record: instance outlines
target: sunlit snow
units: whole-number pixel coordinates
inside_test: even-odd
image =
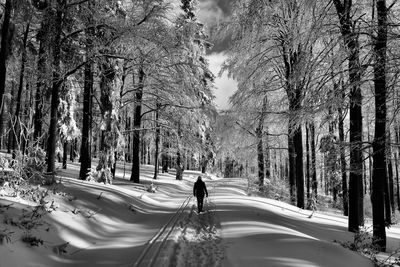
[[[210,197],[205,202],[206,213],[198,215],[194,212],[195,200],[191,199],[186,211],[179,219],[177,225],[159,255],[161,261],[155,261],[155,266],[161,266],[167,262],[172,266],[372,266],[372,262],[366,257],[344,248],[334,241],[351,241],[353,236],[347,229],[347,219],[341,215],[317,212],[310,218],[311,212],[274,200],[250,196],[246,193],[247,183],[246,179],[222,179],[207,174],[204,179],[208,187]],[[175,180],[174,172],[161,174],[159,180],[152,180],[153,166],[148,165],[142,166],[141,185],[129,182],[128,166],[123,180],[123,165],[118,164],[117,178],[112,185],[107,185],[77,180],[78,174],[77,164],[68,162],[68,170],[60,172],[62,189],[69,194],[68,198],[53,198],[59,208],[44,216],[43,225],[32,230],[31,234],[43,240],[44,244],[37,247],[30,247],[21,241],[24,230],[2,223],[0,229],[9,229],[15,232],[12,236],[11,242],[4,242],[0,247],[0,266],[133,266],[148,244],[173,215],[186,197],[191,195],[193,183],[199,173],[191,171],[186,173],[183,181]],[[28,203],[18,198],[2,196],[0,200],[0,204],[5,205],[16,202],[7,212],[0,213],[1,222],[7,217],[18,216],[22,208],[29,209]],[[399,248],[400,234],[398,226],[392,226],[388,232],[388,247],[392,250]],[[66,253],[55,254],[54,246],[68,242]],[[156,193],[147,192],[145,187],[152,183],[157,188]]]

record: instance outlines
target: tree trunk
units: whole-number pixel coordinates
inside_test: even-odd
[[[350,166],[349,189],[349,206],[348,229],[353,232],[358,232],[360,226],[364,224],[363,203],[363,196],[362,167],[362,98],[360,85],[361,77],[360,73],[361,69],[359,59],[359,52],[360,50],[357,33],[354,32],[355,28],[351,13],[352,4],[351,0],[344,0],[343,5],[340,0],[334,0],[334,4],[340,21],[340,28],[348,54],[349,82],[351,86],[350,93],[350,145]]]
[[[397,205],[399,212],[400,210],[400,195],[399,180],[398,163],[399,165],[398,158],[398,154],[396,151],[395,156],[395,162],[396,178],[396,189]]]
[[[8,136],[7,149],[7,153],[11,153],[13,145],[14,139],[18,138],[17,137],[16,133],[14,130],[14,126],[15,122],[13,122],[13,118],[10,118],[8,122],[8,127],[10,130]],[[15,93],[14,83],[13,81],[10,92],[11,96],[11,102],[10,100],[9,110],[10,114],[13,114],[13,108],[15,104],[14,105]],[[13,152],[13,158],[14,156],[14,150]]]
[[[324,181],[321,180],[321,182],[324,186],[324,194],[328,196],[329,194],[328,185],[329,175],[328,173],[329,169],[328,158],[327,153],[324,153],[323,158],[323,163],[324,177]]]
[[[288,171],[289,183],[290,197],[290,201],[294,206],[296,201],[295,196],[295,154],[293,137],[289,134],[288,139],[288,147],[289,161]]]
[[[306,127],[306,178],[307,196],[307,205],[309,209],[311,203],[310,184],[310,158],[309,139],[309,126],[307,122]]]
[[[142,165],[146,164],[146,142],[144,138],[143,139],[144,135],[144,130],[142,133],[141,142],[141,146],[140,161]]]
[[[297,207],[304,209],[304,184],[303,163],[303,154],[302,135],[302,131],[301,126],[298,126],[298,127],[295,131],[293,138],[294,143],[294,147],[296,156],[295,160],[296,160],[296,186],[297,192],[296,190],[297,202]]]
[[[317,198],[318,188],[317,174],[316,165],[316,154],[315,135],[315,129],[314,122],[312,122],[309,124],[310,130],[310,135],[311,143],[310,141],[311,149],[311,181],[312,197]]]
[[[179,120],[178,125],[177,142],[177,146],[176,165],[176,180],[182,180],[183,178],[183,170],[184,170],[181,158],[181,142],[182,134],[181,127],[181,123]]]
[[[168,165],[169,152],[168,154],[169,140],[169,131],[165,130],[164,129],[164,134],[162,140],[162,151],[163,151],[161,155],[162,159],[162,173],[168,173],[169,163]]]
[[[182,180],[183,172],[183,167],[181,161],[181,154],[179,150],[177,151],[176,166],[177,164],[176,169],[176,180]]]
[[[151,163],[151,154],[150,145],[148,145],[147,148],[147,164],[150,165]]]
[[[71,142],[71,147],[69,152],[70,152],[69,154],[71,162],[74,162],[76,156],[77,144],[77,138],[74,138]]]
[[[339,115],[338,122],[339,139],[340,147],[339,145],[340,155],[340,160],[341,170],[342,182],[341,180],[342,188],[343,208],[343,212],[344,216],[348,216],[348,199],[347,178],[346,164],[345,153],[345,146],[344,127],[344,123],[345,115],[341,106],[339,106],[338,111],[338,117]],[[342,90],[341,95],[341,100],[344,101],[345,96],[345,92],[346,91]]]
[[[390,128],[388,128],[387,136],[388,140],[387,147],[386,145],[387,150],[387,154],[386,152],[387,158],[388,180],[388,184],[390,203],[391,211],[393,214],[394,216],[395,209],[394,190],[393,171],[392,156],[391,139]]]
[[[155,129],[156,129],[155,136],[155,150],[154,155],[155,159],[154,168],[155,168],[154,175],[153,179],[157,179],[159,171],[159,152],[160,134],[159,115],[159,109],[160,105],[157,101],[156,105],[155,124],[156,122]]]
[[[279,178],[281,174],[280,173],[280,164],[281,164],[278,160],[278,154],[276,149],[271,148],[271,152],[273,153],[273,173],[271,173],[271,178],[274,182],[275,181]]]
[[[283,164],[282,165],[282,174],[284,174],[283,179],[283,180],[287,179],[288,181],[289,177],[289,157],[287,158],[285,158],[285,160]]]
[[[115,68],[116,63],[111,59],[106,56],[100,64],[101,77],[100,82],[100,99],[102,120],[103,128],[102,132],[100,150],[99,162],[96,169],[102,171],[102,176],[100,180],[105,183],[112,183],[112,173],[115,160],[114,154],[116,145],[115,126],[117,118],[113,115],[115,103],[113,96],[116,89],[114,84],[116,79],[117,74]]]
[[[331,149],[328,150],[326,154],[327,170],[328,175],[326,176],[327,180],[327,186],[328,184],[327,191],[331,190],[333,198],[333,203],[336,204],[337,202],[337,197],[339,189],[339,184],[336,178],[336,169],[337,155],[335,146],[334,142],[335,142],[334,128],[335,122],[331,120],[328,124],[328,126],[329,136],[331,144]],[[338,83],[334,82],[332,95],[336,93],[339,89]],[[328,110],[328,114],[329,118],[333,118],[333,111],[332,106],[329,106]]]
[[[301,108],[302,94],[302,87],[294,82],[295,78],[293,78],[295,66],[299,64],[302,53],[300,44],[297,48],[296,52],[287,48],[286,44],[282,43],[282,48],[284,52],[283,57],[285,68],[286,92],[289,102],[289,113],[290,111],[289,119],[288,132],[289,140],[288,144],[289,152],[289,165],[290,170],[289,179],[291,202],[293,203],[294,199],[294,188],[296,188],[296,193],[297,207],[304,208],[304,184],[303,161],[302,131],[301,126],[300,119],[296,117]]]
[[[269,144],[269,131],[268,127],[269,126],[265,127],[265,140],[265,154],[264,158],[265,164],[265,179],[270,180],[271,178],[271,160],[270,158],[271,156]],[[263,108],[264,108],[263,112],[266,113],[267,103],[267,97],[265,97],[264,100]]]
[[[324,179],[324,173],[323,169],[324,169],[322,165],[324,164],[321,162],[320,171],[320,180],[321,190],[323,190],[324,181],[325,177]],[[324,159],[324,155],[322,155],[322,162]]]
[[[368,147],[368,151],[369,157],[368,156],[369,172],[369,194],[372,195],[372,177],[373,171],[372,164],[373,166],[372,159],[372,152],[373,154],[371,147]],[[371,137],[370,133],[369,120],[369,116],[367,116],[367,133],[368,143],[370,143],[371,145],[372,142],[370,138]]]
[[[116,166],[117,158],[118,154],[116,150],[114,150],[114,152],[113,159],[114,159],[111,165],[111,172],[113,179],[115,178],[116,170]]]
[[[363,192],[362,169],[362,123],[361,100],[361,91],[359,87],[357,90],[353,91],[352,102],[350,109],[350,143],[352,147],[350,151],[350,165],[349,198],[349,230],[354,232],[359,230],[359,226],[364,224]],[[355,66],[351,67],[355,69]]]
[[[262,125],[260,125],[261,124],[260,122],[259,127],[256,130],[256,134],[258,142],[257,145],[258,173],[259,186],[259,190],[261,191],[263,190],[264,182],[264,154],[263,149],[262,130]]]
[[[132,145],[131,138],[132,134],[131,123],[131,117],[126,114],[125,116],[126,118],[126,125],[125,130],[128,132],[127,137],[127,149],[125,153],[125,158],[128,163],[131,163],[131,154],[132,156],[131,149],[131,143]],[[125,112],[127,113],[127,111]]]
[[[396,193],[398,210],[400,211],[400,191],[399,176],[399,172],[398,168],[399,162],[399,149],[397,146],[394,154],[395,156],[395,161],[396,179],[396,185],[397,183],[396,190],[397,188]],[[398,145],[399,142],[399,128],[397,120],[395,123],[395,140]]]
[[[14,125],[13,127],[15,135],[13,139],[12,146],[13,153],[12,157],[15,158],[15,151],[17,148],[17,136],[19,136],[20,128],[19,126],[20,122],[20,118],[21,102],[24,79],[25,71],[25,67],[27,59],[27,50],[26,52],[27,40],[28,36],[30,27],[30,22],[28,22],[24,33],[23,42],[23,47],[21,61],[21,65],[18,91],[17,95],[16,108],[14,116]]]
[[[266,136],[265,141],[266,141],[265,148],[265,154],[264,158],[265,162],[265,179],[270,180],[271,178],[271,167],[270,152],[270,148],[268,146],[268,136]]]
[[[42,144],[39,140],[42,134],[42,121],[43,113],[42,115],[43,104],[44,84],[45,86],[44,77],[46,60],[44,42],[43,40],[40,40],[39,46],[38,63],[38,74],[36,87],[35,102],[34,128],[34,141],[40,144]]]
[[[52,173],[55,171],[55,161],[54,163],[56,145],[57,133],[58,114],[59,98],[59,91],[62,83],[60,74],[61,68],[61,43],[62,25],[64,5],[65,4],[62,0],[61,3],[57,0],[57,8],[55,22],[55,33],[53,48],[53,62],[52,85],[51,105],[50,110],[50,125],[48,134],[47,151],[47,172]]]
[[[62,169],[67,169],[67,160],[68,152],[67,154],[68,145],[68,141],[64,141],[63,146],[63,154],[62,165]]]
[[[208,163],[208,159],[203,155],[201,157],[201,173],[204,173],[202,174],[206,173],[206,171]]]
[[[161,156],[161,167],[162,173],[167,172],[168,172],[168,168],[166,156],[164,151],[163,153],[162,151]]]
[[[80,152],[80,169],[79,178],[82,180],[86,180],[87,176],[91,169],[91,160],[90,151],[91,147],[90,136],[91,121],[92,109],[92,102],[93,80],[93,66],[92,62],[88,62],[85,66],[84,73],[84,81],[83,104],[83,113],[82,132],[82,136]],[[88,59],[91,48],[91,44],[88,42],[86,45],[86,55]]]
[[[373,229],[373,243],[382,251],[386,251],[386,237],[384,211],[384,195],[387,182],[386,169],[386,158],[385,154],[386,150],[386,80],[386,58],[387,36],[387,15],[386,0],[377,0],[376,4],[378,23],[378,29],[374,47],[375,56],[374,73],[375,108],[375,133],[373,143],[373,164],[372,193]]]
[[[391,204],[390,206],[391,201],[390,197],[389,188],[388,179],[386,179],[384,187],[384,195],[385,219],[385,225],[391,225]],[[387,169],[384,170],[387,171]]]
[[[297,207],[304,208],[304,184],[303,161],[303,153],[302,134],[302,130],[301,125],[297,122],[295,117],[301,107],[301,88],[292,88],[287,90],[289,101],[289,109],[291,114],[289,120],[289,128],[288,126],[289,134],[289,157],[290,172],[289,176],[291,176],[289,180],[291,188],[291,197],[293,197],[292,189],[296,188],[296,193]],[[290,56],[293,57],[290,62],[296,62],[297,54]],[[294,188],[293,183],[296,183]]]
[[[21,107],[23,108],[22,112],[23,110],[22,116],[25,117],[19,120],[24,124],[24,128],[21,132],[24,136],[21,143],[21,150],[24,155],[27,147],[28,147],[29,143],[29,138],[30,134],[27,130],[27,129],[31,129],[30,118],[29,112],[31,105],[29,104],[32,91],[31,91],[29,87],[29,83],[27,80],[25,90],[25,106]],[[26,73],[24,76],[27,77]]]
[[[145,74],[143,69],[144,68],[140,67],[138,73],[138,86],[135,93],[135,98],[134,119],[133,126],[134,132],[133,130],[132,147],[133,152],[132,155],[132,171],[131,175],[130,180],[136,183],[140,183],[140,137],[141,119],[141,115],[143,91]]]
[[[363,169],[362,171],[363,175],[364,191],[364,195],[367,194],[368,185],[367,184],[367,171],[366,162],[366,158],[364,155],[363,164]],[[363,154],[365,154],[364,152]]]
[[[76,141],[76,139],[73,139],[71,142],[71,146],[69,152],[70,161],[73,162],[74,160],[74,146],[76,145],[74,145]]]
[[[262,101],[262,105],[258,126],[255,132],[257,140],[257,148],[258,170],[259,186],[259,190],[262,191],[263,190],[265,174],[264,156],[263,141],[264,123],[266,112],[268,101],[267,95],[265,95]],[[268,166],[268,172],[270,171],[269,170],[270,166]],[[268,156],[268,161],[269,159],[269,154]],[[269,173],[268,173],[268,177],[269,177]]]
[[[11,16],[12,8],[12,0],[6,0],[4,10],[4,18],[2,28],[2,33],[0,53],[0,137],[3,133],[3,121],[4,97],[6,81],[6,73],[7,69],[6,67],[6,63],[8,56],[9,49],[8,45],[10,41],[9,38],[9,32]]]

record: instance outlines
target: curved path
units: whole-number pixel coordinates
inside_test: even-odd
[[[346,217],[316,213],[310,218],[310,211],[301,210],[293,206],[269,199],[248,196],[246,192],[247,184],[246,179],[225,179],[215,180],[205,179],[210,196],[205,203],[206,213],[198,215],[192,210],[178,222],[181,234],[174,240],[179,242],[174,248],[169,266],[242,266],[246,267],[255,266],[301,267],[306,266],[375,266],[368,259],[343,247],[334,241],[351,241],[354,237],[347,229]],[[96,198],[102,191],[107,195],[101,199],[103,205],[110,204],[115,211],[96,215],[99,221],[109,220],[114,234],[121,232],[121,239],[99,241],[88,249],[78,251],[69,262],[75,266],[78,260],[86,263],[90,255],[99,255],[100,248],[107,252],[91,266],[133,266],[145,249],[149,241],[167,222],[191,192],[194,181],[199,173],[185,173],[185,181],[177,182],[172,174],[160,174],[160,180],[152,180],[152,169],[148,166],[142,170],[144,184],[154,182],[158,189],[156,194],[136,192],[131,189],[139,186],[122,179],[117,180],[113,186],[87,185],[95,188],[92,196],[88,196],[83,203],[90,202],[95,206],[100,202]],[[74,233],[69,227],[67,232],[60,228],[59,232],[71,239],[71,235],[80,236],[81,232]],[[121,203],[133,203],[135,212],[129,211],[125,204],[114,206],[115,200]],[[150,261],[146,258],[144,266],[151,265],[158,266],[158,260]],[[124,230],[115,220],[124,215]],[[109,214],[116,216],[112,219],[105,216]],[[76,190],[87,190],[77,186]],[[82,192],[77,201],[84,197]],[[194,206],[194,199],[188,206]],[[114,248],[118,240],[118,249]],[[79,216],[79,220],[87,221]],[[89,239],[91,233],[86,233]],[[169,256],[163,253],[162,257]],[[118,173],[121,178],[123,173]],[[110,252],[110,247],[115,249]]]
[[[325,215],[317,214],[309,219],[310,211],[306,211],[272,200],[247,196],[243,189],[246,185],[243,180],[233,179],[217,182],[206,182],[211,189],[209,202],[214,215],[221,224],[221,236],[225,250],[225,256],[221,266],[279,266],[284,267],[293,266],[333,266],[374,266],[370,260],[333,242],[335,240],[351,240],[353,235],[346,230],[347,222],[343,216]]]

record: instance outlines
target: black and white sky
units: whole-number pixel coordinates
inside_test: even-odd
[[[199,10],[197,15],[200,21],[206,24],[206,28],[210,29],[219,25],[218,24],[228,19],[231,12],[231,6],[234,1],[230,0],[199,0]],[[217,38],[216,40],[213,40],[214,44],[213,48],[210,53],[216,52],[220,52],[225,50],[229,44],[228,45],[227,40],[222,40]]]
[[[228,78],[226,73],[219,77],[219,73],[221,66],[226,58],[224,51],[226,50],[229,44],[229,39],[222,40],[219,38],[213,38],[214,42],[213,48],[209,51],[207,57],[209,61],[211,70],[217,78],[215,81],[216,90],[214,93],[216,98],[215,101],[219,109],[224,109],[228,108],[228,101],[233,92],[237,89],[237,85],[235,81]],[[234,0],[198,0],[198,9],[197,16],[199,20],[205,24],[208,29],[216,26],[227,19],[231,13],[231,6]]]

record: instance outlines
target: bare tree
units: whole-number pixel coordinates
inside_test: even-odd
[[[349,209],[348,230],[356,233],[364,222],[363,217],[363,190],[362,167],[362,102],[362,97],[360,85],[361,81],[361,69],[359,55],[360,51],[360,47],[357,30],[356,23],[352,17],[352,0],[333,0],[336,9],[340,24],[340,29],[347,52],[348,58],[348,62],[349,82],[351,87],[350,92],[350,145],[350,166],[349,189]]]

